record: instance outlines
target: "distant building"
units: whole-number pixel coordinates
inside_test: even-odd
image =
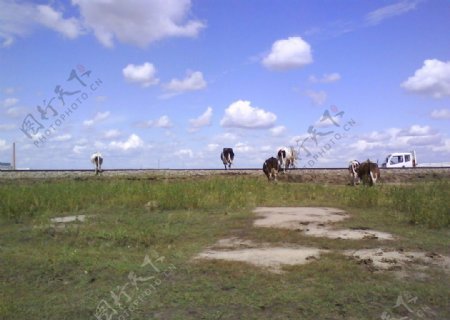
[[[12,163],[8,163],[0,162],[0,170],[12,170],[13,168],[11,164]]]

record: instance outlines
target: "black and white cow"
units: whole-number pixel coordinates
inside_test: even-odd
[[[360,162],[356,160],[353,160],[349,162],[349,164],[348,168],[351,185],[356,186],[354,185],[359,184],[358,170],[360,165]]]
[[[232,148],[223,148],[223,150],[220,157],[225,167],[225,169],[227,169],[227,165],[229,169],[230,168],[232,163],[233,163],[234,157],[234,153]]]
[[[371,186],[375,185],[377,181],[380,177],[380,171],[377,163],[372,162],[368,159],[367,161],[361,163],[357,171],[358,175],[358,178],[362,180],[364,185],[365,184],[367,183]]]
[[[291,167],[294,168],[295,166],[296,153],[293,147],[287,148],[288,147],[283,147],[278,150],[277,157],[279,163],[279,167],[283,169],[283,173],[284,172]]]
[[[271,157],[264,162],[263,167],[263,171],[267,177],[269,182],[272,180],[273,181],[277,181],[277,177],[280,167],[279,163],[277,159],[273,157]]]
[[[103,162],[103,158],[100,152],[95,152],[91,157],[91,161],[94,165],[95,167],[95,171],[96,175],[100,172],[102,172],[101,166]]]

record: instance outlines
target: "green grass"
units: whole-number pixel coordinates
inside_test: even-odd
[[[191,179],[128,179],[95,177],[86,179],[52,179],[44,181],[27,180],[1,183],[0,189],[0,319],[95,319],[96,308],[103,299],[113,306],[111,292],[127,284],[131,272],[141,278],[158,277],[137,283],[139,290],[129,285],[125,288],[132,301],[122,295],[123,308],[133,309],[126,318],[122,312],[113,318],[142,319],[375,319],[387,310],[397,317],[409,316],[393,308],[400,293],[409,292],[418,297],[416,305],[430,307],[441,319],[450,318],[448,294],[449,275],[436,267],[424,271],[426,278],[399,279],[392,272],[373,273],[364,266],[333,252],[323,255],[320,260],[305,265],[286,268],[288,272],[278,275],[242,263],[191,260],[197,253],[224,237],[237,236],[259,242],[290,243],[332,250],[368,248],[381,246],[450,254],[449,209],[450,181],[431,182],[402,186],[379,185],[375,188],[291,183],[268,184],[263,177],[211,177]],[[340,224],[349,227],[366,227],[393,233],[399,237],[398,241],[378,243],[374,240],[348,241],[306,237],[295,231],[252,228],[254,206],[337,206],[346,210],[353,216]],[[87,222],[67,224],[65,229],[50,226],[48,218],[76,214],[88,214]],[[141,267],[146,255],[154,259],[165,257],[157,265],[160,270],[168,270],[167,274],[157,273],[149,265]],[[144,293],[157,278],[160,282],[148,296]]]

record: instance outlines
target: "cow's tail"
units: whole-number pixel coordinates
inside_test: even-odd
[[[372,185],[375,185],[377,180],[377,172],[374,173],[371,169],[370,162],[369,164],[369,172],[371,179]]]

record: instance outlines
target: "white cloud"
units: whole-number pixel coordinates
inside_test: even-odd
[[[207,84],[203,77],[202,72],[197,71],[195,72],[188,72],[185,78],[181,80],[177,79],[172,79],[169,83],[164,85],[165,89],[173,94],[177,94],[182,93],[187,91],[191,91],[200,90],[206,87]]]
[[[103,138],[109,139],[113,139],[119,137],[121,135],[120,131],[115,129],[113,129],[105,131],[103,136],[105,137]]]
[[[36,7],[37,13],[36,20],[41,24],[63,35],[68,38],[72,39],[76,38],[83,32],[82,27],[80,21],[75,18],[64,19],[61,12],[57,12],[51,7],[47,5],[39,5]]]
[[[107,111],[105,112],[99,112],[95,115],[93,119],[87,120],[84,121],[83,124],[88,127],[90,127],[104,120],[109,117],[110,113],[111,112]]]
[[[386,6],[380,8],[373,11],[366,15],[365,20],[368,25],[376,25],[380,23],[384,20],[396,16],[404,14],[410,11],[415,9],[418,1],[403,0],[393,4]]]
[[[10,107],[6,112],[7,115],[11,117],[19,117],[25,114],[26,112],[26,110],[24,108],[20,107]]]
[[[443,153],[441,152],[450,153],[450,139],[446,138],[441,144],[432,146],[431,149],[434,152],[436,152]]]
[[[300,37],[290,37],[287,39],[281,39],[273,43],[271,51],[262,61],[263,65],[270,70],[276,70],[278,71],[294,69],[304,66],[313,62],[310,45]]]
[[[7,0],[5,1],[0,1],[0,39],[3,39],[2,46],[7,47],[12,45],[17,37],[24,37],[30,34],[37,26],[43,26],[55,31],[70,39],[74,39],[83,33],[82,23],[77,19],[72,17],[64,19],[62,12],[58,11],[47,5],[37,5],[30,3],[24,3]]]
[[[7,47],[11,46],[17,37],[23,37],[27,35],[31,32],[35,13],[35,8],[32,4],[22,3],[17,3],[13,1],[0,1],[0,39],[2,39],[2,47]]]
[[[17,125],[11,124],[0,124],[0,131],[4,131],[11,130],[17,127],[15,126]]]
[[[446,96],[450,96],[450,61],[444,62],[436,59],[424,60],[424,64],[421,69],[416,70],[414,76],[410,77],[404,82],[401,85],[405,90],[420,94],[430,95],[435,98],[440,98]]]
[[[225,110],[225,114],[220,123],[224,127],[234,127],[251,129],[264,128],[269,128],[273,126],[277,118],[275,114],[256,107],[252,107],[250,101],[239,100],[234,102]]]
[[[208,150],[206,151],[212,152],[218,150],[219,146],[220,145],[215,143],[212,143],[208,144],[206,148]]]
[[[412,125],[412,126],[407,129],[403,130],[399,132],[399,136],[421,136],[428,135],[432,133],[431,127],[429,126]]]
[[[13,106],[17,104],[19,100],[16,98],[7,98],[5,99],[1,102],[1,104],[2,106],[8,108]]]
[[[127,150],[140,148],[144,146],[144,142],[139,136],[135,134],[131,134],[127,140],[125,141],[114,141],[110,142],[109,146],[114,149],[118,149],[123,151],[127,151]]]
[[[246,143],[238,142],[234,147],[234,149],[233,150],[238,152],[241,153],[247,153],[253,151],[253,148]]]
[[[208,107],[206,111],[201,115],[197,118],[189,120],[190,126],[189,131],[192,132],[196,131],[203,127],[211,125],[211,122],[213,111],[212,107]]]
[[[6,141],[7,140],[0,139],[0,151],[4,151],[9,149],[10,147],[9,143],[8,145]]]
[[[72,137],[70,134],[62,134],[64,135],[59,135],[54,137],[52,140],[54,141],[58,141],[62,142],[67,141],[73,138]]]
[[[333,73],[329,74],[325,74],[321,77],[316,77],[315,75],[311,75],[309,78],[309,81],[313,83],[330,83],[335,82],[341,79],[341,77],[339,73]]]
[[[75,145],[72,150],[74,153],[78,154],[82,154],[87,148],[87,146],[79,145]]]
[[[305,94],[311,99],[313,104],[317,106],[323,105],[325,102],[327,98],[327,95],[325,91],[319,91],[308,90]]]
[[[156,71],[154,65],[148,62],[143,63],[145,64],[140,65],[128,64],[122,71],[126,81],[139,84],[143,87],[146,87],[157,84],[159,83],[159,79],[155,77]]]
[[[151,120],[143,122],[137,124],[138,127],[145,128],[155,127],[156,128],[165,128],[167,129],[173,127],[173,125],[170,119],[167,115],[164,115],[159,118],[155,120]]]
[[[186,17],[190,14],[191,0],[140,0],[118,1],[92,0],[72,0],[74,4],[79,6],[81,14],[87,27],[93,30],[96,37],[104,46],[113,47],[115,38],[120,42],[144,47],[155,41],[168,37],[195,37],[205,27],[204,23],[197,20],[187,20]]]
[[[432,119],[450,119],[450,109],[436,109],[432,111],[430,115]]]
[[[286,129],[286,127],[281,125],[282,126],[277,126],[270,129],[271,134],[274,136],[280,136],[285,133]]]
[[[194,156],[194,154],[192,150],[190,149],[181,149],[174,153],[174,154],[180,158],[193,158]]]

